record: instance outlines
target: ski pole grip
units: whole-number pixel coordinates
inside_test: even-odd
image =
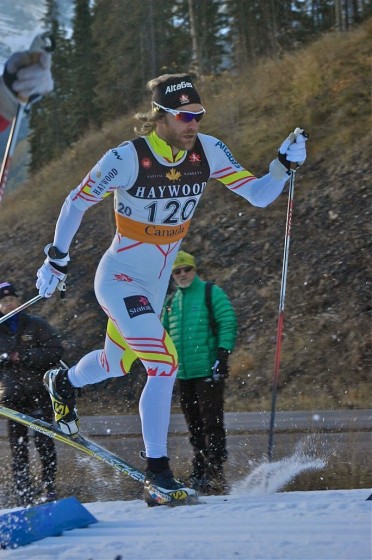
[[[66,291],[66,283],[64,281],[60,281],[57,287],[60,292],[60,297],[62,300],[65,299]]]
[[[305,130],[298,127],[294,130],[295,140],[300,134],[305,137],[303,138],[308,138],[309,136],[307,132]]]
[[[29,53],[46,51],[50,53],[54,51],[56,47],[55,37],[49,32],[45,32],[36,36],[31,44],[29,49]]]
[[[294,131],[295,141],[295,143],[297,138],[300,134],[301,135],[305,138],[308,138],[309,136],[304,129],[297,127]],[[290,165],[290,171],[293,173],[295,173],[298,167],[298,165],[294,162],[293,161]]]

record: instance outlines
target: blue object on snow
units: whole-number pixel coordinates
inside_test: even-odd
[[[73,529],[86,527],[90,524],[97,522],[97,519],[74,497],[70,497],[64,499],[11,512],[0,516],[0,545],[2,549],[23,546],[50,536],[56,536],[61,535],[64,531]]]

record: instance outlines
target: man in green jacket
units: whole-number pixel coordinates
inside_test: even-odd
[[[180,390],[180,401],[190,434],[190,442],[194,450],[193,467],[190,479],[195,488],[201,491],[222,492],[225,487],[223,464],[227,458],[226,439],[224,424],[224,385],[229,373],[228,358],[235,345],[237,336],[237,321],[235,312],[227,295],[219,286],[201,280],[197,274],[195,258],[190,254],[180,250],[172,268],[172,276],[177,286],[175,294],[167,299],[163,311],[162,319],[164,326],[172,338],[178,353],[179,367],[177,376]]]

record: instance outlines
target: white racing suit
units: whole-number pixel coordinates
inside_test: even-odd
[[[279,196],[288,177],[284,173],[282,179],[276,179],[270,173],[258,179],[240,165],[222,142],[211,136],[200,134],[193,149],[187,152],[181,151],[173,159],[171,148],[153,132],[149,136],[124,143],[113,150],[109,150],[93,168],[78,187],[67,196],[57,223],[54,244],[61,252],[68,252],[72,240],[87,209],[113,193],[117,230],[111,245],[101,259],[95,276],[95,292],[99,303],[109,318],[104,348],[90,352],[69,370],[68,376],[73,386],[80,387],[128,373],[134,360],[139,357],[147,372],[148,378],[140,399],[140,412],[146,455],[153,458],[167,456],[167,437],[170,415],[172,391],[177,372],[178,362],[176,348],[159,319],[166,293],[174,260],[189,227],[192,216],[209,179],[214,178],[256,206],[266,206]]]

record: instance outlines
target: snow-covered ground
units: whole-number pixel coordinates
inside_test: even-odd
[[[17,549],[0,551],[0,559],[23,560],[167,560],[175,559],[216,560],[273,560],[277,559],[296,560],[370,560],[372,556],[371,541],[371,510],[370,489],[293,492],[277,492],[289,481],[306,471],[325,468],[327,460],[308,455],[300,445],[291,456],[274,462],[263,461],[248,475],[234,485],[229,495],[201,497],[201,505],[170,508],[165,506],[150,508],[141,500],[85,503],[86,509],[99,521],[86,528],[67,531],[61,536],[47,538]],[[1,510],[1,514],[11,510]]]
[[[0,551],[0,559],[23,560],[130,560],[211,559],[216,560],[247,559],[328,560],[371,560],[371,501],[367,501],[370,491],[360,490],[345,490],[279,493],[252,496],[248,493],[205,497],[202,505],[171,508],[166,507],[148,508],[141,500],[84,504],[99,522],[86,528],[68,531],[59,537],[50,537],[18,549]]]

